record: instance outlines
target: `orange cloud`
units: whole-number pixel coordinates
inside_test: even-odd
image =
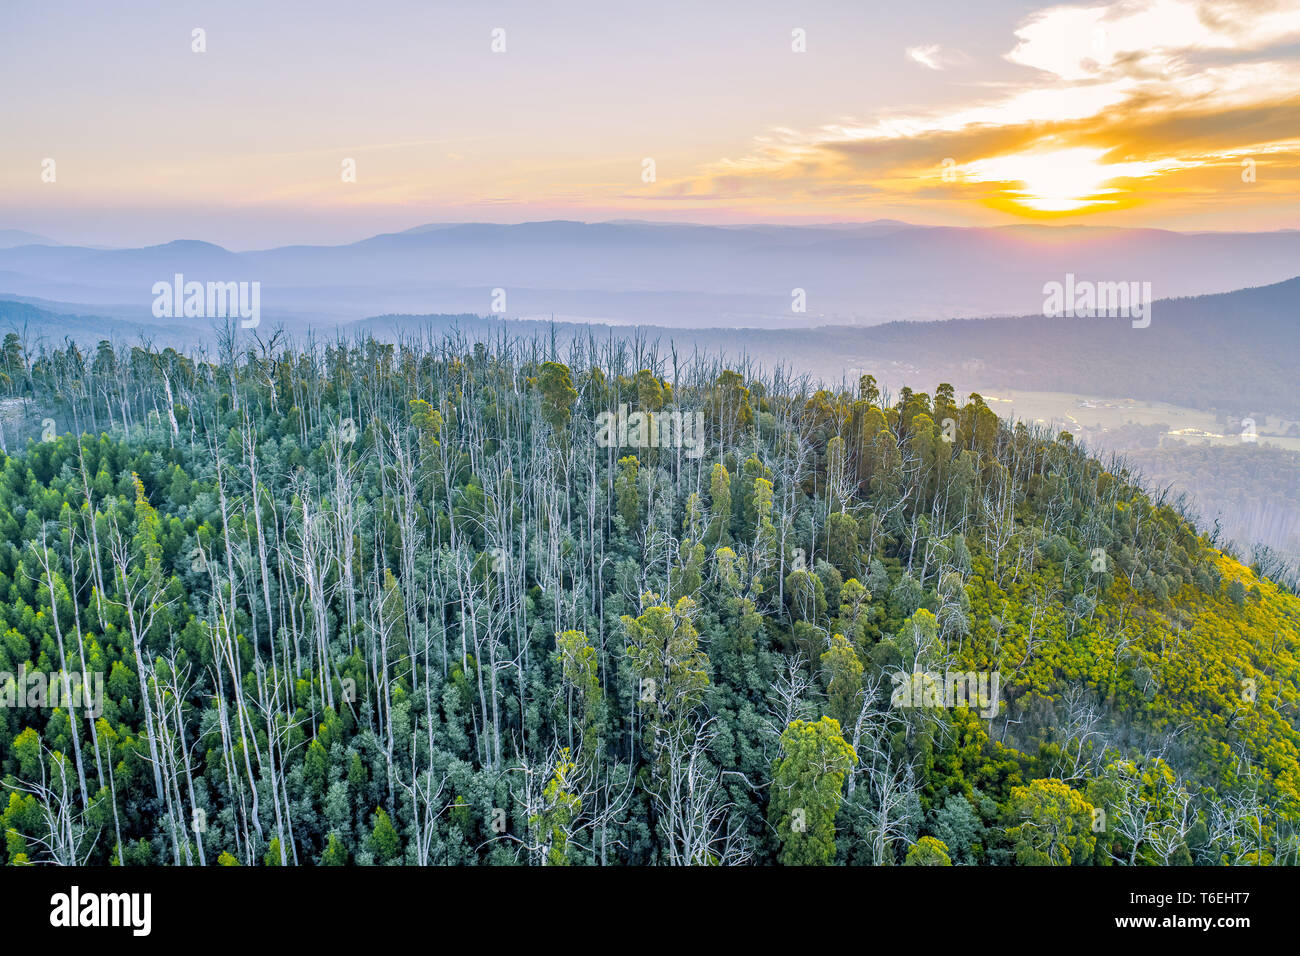
[[[1005,57],[1030,71],[1018,85],[938,109],[899,112],[824,126],[808,132],[780,128],[757,138],[749,155],[710,164],[693,176],[661,185],[660,198],[780,204],[852,214],[846,203],[901,207],[956,202],[1025,217],[1107,214],[1146,205],[1148,214],[1180,216],[1221,205],[1239,216],[1245,206],[1300,209],[1300,197],[1283,191],[1297,179],[1295,143],[1300,126],[1300,66],[1290,45],[1300,41],[1300,0],[1207,3],[1199,0],[1140,0],[1093,7],[1054,7],[1031,14],[1014,32],[1015,43]],[[912,60],[937,69],[940,48],[922,45],[906,51]],[[1243,158],[1269,174],[1249,181],[1225,171],[1240,170]]]

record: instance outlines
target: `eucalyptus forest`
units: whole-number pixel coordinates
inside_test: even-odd
[[[932,382],[884,395],[871,375],[837,386],[635,339],[524,338],[295,341],[230,333],[212,355],[104,343],[30,351],[10,335],[0,385],[26,430],[9,429],[0,463],[0,846],[4,863],[100,865],[1265,865],[1297,863],[1300,810],[1300,598],[1197,525],[1179,500],[1142,482],[1122,458],[1098,459],[1070,435],[998,418],[981,397]],[[71,693],[72,673],[96,694]]]

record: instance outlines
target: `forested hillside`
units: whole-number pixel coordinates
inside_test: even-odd
[[[887,404],[869,375],[852,394],[819,390],[808,381],[615,343],[519,341],[236,346],[229,337],[214,358],[132,349],[7,351],[4,386],[36,437],[0,458],[0,753],[5,863],[276,865],[403,864],[1294,864],[1300,807],[1300,599],[1215,549],[1170,503],[1135,486],[1122,462],[1091,460],[1070,438],[999,420],[978,395],[904,391]],[[41,707],[17,682],[60,672],[102,676],[103,698]]]
[[[1245,444],[1229,447],[1190,443],[1168,438],[1155,448],[1135,448],[1125,454],[1140,470],[1150,485],[1171,487],[1175,492],[1185,491],[1201,504],[1199,509],[1208,525],[1218,521],[1221,539],[1232,541],[1241,554],[1249,557],[1252,565],[1274,579],[1292,584],[1300,579],[1300,488],[1296,485],[1300,469],[1300,454],[1264,444]]]

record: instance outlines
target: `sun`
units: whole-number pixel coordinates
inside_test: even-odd
[[[1167,162],[1143,161],[1102,163],[1107,150],[1095,147],[1073,147],[1068,149],[1011,154],[974,161],[965,167],[965,179],[969,182],[997,184],[1003,187],[987,201],[992,205],[1028,215],[1055,215],[1097,211],[1130,205],[1137,200],[1132,193],[1114,184],[1119,180],[1154,176],[1170,167]]]

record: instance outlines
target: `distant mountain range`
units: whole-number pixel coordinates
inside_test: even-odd
[[[56,245],[55,241],[42,236],[21,230],[11,229],[0,229],[0,250],[17,246],[34,244],[49,245]]]
[[[859,374],[873,373],[883,386],[929,390],[940,382],[951,382],[959,392],[1007,388],[1133,398],[1235,414],[1300,419],[1300,388],[1296,387],[1296,355],[1300,353],[1300,280],[1300,276],[1280,283],[1219,294],[1154,302],[1148,328],[1134,328],[1128,318],[1047,318],[1040,316],[889,323],[869,328],[842,326],[784,330],[680,329],[645,325],[635,331],[644,341],[688,351],[695,348],[739,361],[743,357],[769,368],[782,365],[826,382],[855,384]],[[619,327],[501,321],[468,316],[381,316],[345,327],[389,340],[457,328],[471,338],[500,335],[553,335],[558,340],[633,334]]]
[[[20,240],[27,235],[0,231],[0,295],[133,308],[143,322],[151,322],[152,286],[178,273],[197,281],[260,281],[263,316],[291,327],[391,313],[488,313],[496,290],[505,290],[504,315],[685,328],[736,327],[786,329],[830,324],[873,325],[897,319],[925,320],[1042,312],[1044,284],[1071,274],[1090,281],[1150,281],[1155,298],[1199,295],[1276,282],[1300,273],[1300,232],[1244,233],[1180,233],[1158,230],[1024,225],[998,228],[928,227],[887,220],[857,224],[717,226],[620,221],[592,224],[558,221],[517,224],[433,224],[336,247],[301,245],[239,253],[193,239],[136,249],[103,249]],[[807,311],[792,308],[800,296],[801,289]]]
[[[458,331],[469,339],[492,339],[502,335],[553,339],[563,348],[575,339],[637,338],[660,349],[705,350],[737,363],[746,360],[771,368],[779,365],[830,383],[853,382],[863,373],[875,374],[883,387],[928,389],[945,380],[959,390],[1019,389],[1133,398],[1234,414],[1300,420],[1300,389],[1296,388],[1295,356],[1300,353],[1300,280],[1300,276],[1280,283],[1212,295],[1155,301],[1148,328],[1134,328],[1127,318],[1047,318],[1040,316],[889,323],[868,328],[842,325],[786,329],[679,328],[655,323],[632,327],[591,323],[507,319],[473,314],[389,314],[352,322],[318,316],[310,326],[322,338],[368,334],[390,341]],[[103,338],[185,347],[214,341],[210,319],[140,319],[131,307],[119,306],[88,313],[70,302],[0,300],[0,333],[26,330],[31,342],[58,345],[67,337],[88,346]],[[308,317],[298,315],[292,323],[263,319],[262,336],[280,327],[299,337],[307,330]]]
[[[131,344],[148,342],[159,348],[171,347],[183,350],[212,342],[212,329],[181,324],[173,320],[151,320],[147,322],[131,317],[134,310],[122,307],[94,307],[94,313],[81,313],[75,304],[49,302],[37,299],[28,301],[0,300],[0,338],[9,333],[17,334],[31,353],[39,353],[42,348],[63,347],[65,340],[70,340],[85,349],[92,347],[100,340]]]

